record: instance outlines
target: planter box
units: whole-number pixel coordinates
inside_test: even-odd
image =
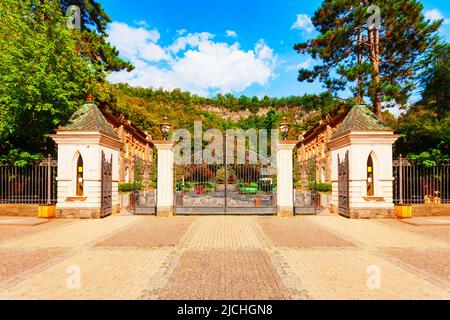
[[[395,214],[397,218],[412,218],[412,206],[410,205],[395,205]]]
[[[56,209],[55,205],[40,205],[38,208],[38,218],[54,218],[56,215]]]

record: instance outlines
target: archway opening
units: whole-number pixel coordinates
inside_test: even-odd
[[[374,172],[373,159],[371,154],[370,154],[367,161],[367,196],[374,196]]]
[[[84,173],[83,160],[81,155],[79,155],[77,160],[76,173],[76,196],[83,196],[84,194],[84,182],[83,177]]]

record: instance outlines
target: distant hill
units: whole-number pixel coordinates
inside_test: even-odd
[[[281,116],[286,116],[292,125],[291,136],[295,139],[300,132],[315,124],[323,114],[339,109],[344,102],[335,98],[328,92],[317,95],[294,96],[283,98],[275,98],[265,97],[261,100],[257,97],[250,98],[245,96],[237,97],[230,94],[220,95],[213,98],[205,98],[176,89],[172,91],[167,91],[160,89],[149,89],[132,87],[126,84],[106,85],[111,95],[103,102],[102,108],[116,114],[121,113],[141,129],[149,132],[155,139],[160,137],[159,125],[163,117],[166,115],[174,128],[185,128],[192,130],[194,121],[202,121],[204,129],[215,128],[222,130],[229,128],[240,128],[247,129],[253,127],[259,128],[276,127]]]

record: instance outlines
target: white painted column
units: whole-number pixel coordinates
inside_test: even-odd
[[[157,216],[164,217],[169,217],[173,215],[174,211],[174,195],[173,182],[174,178],[173,171],[174,164],[173,148],[176,143],[169,141],[153,141],[153,143],[156,148],[158,153],[157,156],[157,205]]]
[[[298,141],[278,141],[276,147],[276,157],[277,179],[277,215],[281,217],[290,217],[294,215],[293,182],[293,150]]]

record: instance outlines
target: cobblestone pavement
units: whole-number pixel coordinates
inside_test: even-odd
[[[450,299],[450,227],[428,226],[424,227],[410,226],[395,220],[349,220],[335,216],[303,216],[291,218],[237,216],[210,216],[161,218],[137,216],[114,216],[101,220],[55,220],[39,226],[0,226],[0,299],[433,299]]]

